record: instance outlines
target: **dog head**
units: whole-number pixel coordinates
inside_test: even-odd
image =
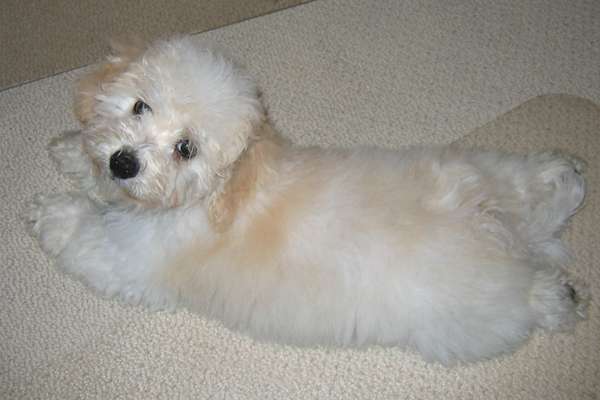
[[[76,114],[83,126],[82,134],[84,151],[89,155],[97,173],[97,179],[102,180],[124,199],[149,207],[169,207],[180,206],[207,196],[245,149],[255,130],[263,123],[264,114],[254,82],[232,63],[210,50],[196,46],[185,36],[144,45],[114,46],[114,53],[103,66],[81,80],[76,95]]]

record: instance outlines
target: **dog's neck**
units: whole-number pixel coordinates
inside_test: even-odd
[[[208,199],[207,207],[209,215],[209,220],[214,230],[221,233],[228,230],[241,210],[254,199],[259,189],[269,184],[272,180],[277,179],[278,164],[281,160],[286,149],[291,145],[277,133],[271,125],[269,121],[265,121],[254,133],[247,148],[229,170],[219,188]]]

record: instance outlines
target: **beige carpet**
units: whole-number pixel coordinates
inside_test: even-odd
[[[397,349],[370,348],[365,350],[305,349],[256,343],[217,324],[186,312],[171,314],[149,312],[96,297],[77,282],[55,271],[26,232],[20,216],[35,193],[65,190],[67,183],[56,173],[45,152],[45,143],[62,131],[77,127],[70,109],[70,91],[79,70],[24,85],[0,93],[0,289],[0,399],[150,398],[275,399],[598,399],[600,393],[600,314],[597,301],[600,297],[599,240],[600,210],[597,187],[600,183],[600,108],[582,96],[600,104],[599,52],[600,30],[597,20],[600,2],[573,1],[542,4],[532,0],[510,5],[496,1],[436,2],[381,0],[376,8],[371,1],[319,1],[196,36],[197,42],[218,42],[256,74],[278,127],[297,142],[330,145],[378,144],[392,148],[411,143],[449,142],[522,151],[559,147],[588,160],[590,189],[586,208],[579,214],[566,235],[578,258],[570,270],[590,284],[593,298],[589,320],[579,325],[574,334],[538,335],[516,354],[498,360],[451,369],[425,363],[416,355]],[[575,96],[537,96],[548,93],[566,93]]]
[[[185,33],[202,32],[306,2],[309,0],[109,0],[102,1],[88,0],[55,0],[51,1],[29,0],[2,0],[0,18],[0,90],[9,87],[95,62],[104,56],[107,38],[133,34],[143,39],[174,32]]]

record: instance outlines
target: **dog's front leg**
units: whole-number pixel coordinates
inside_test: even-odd
[[[94,178],[94,169],[89,156],[83,151],[82,135],[81,131],[69,131],[51,141],[48,149],[51,156],[58,166],[59,171],[71,179],[78,189],[84,190],[88,190],[95,185]]]
[[[175,299],[173,294],[156,285],[152,278],[155,270],[165,263],[170,256],[169,249],[177,249],[176,244],[184,240],[169,230],[175,225],[176,218],[165,214],[158,218],[154,213],[145,214],[127,209],[108,208],[103,204],[96,203],[80,192],[46,196],[39,196],[29,209],[28,219],[32,232],[39,242],[41,247],[53,260],[58,268],[75,276],[104,295],[110,297],[117,296],[128,303],[137,303],[143,300],[150,307],[163,309],[174,307]]]
[[[43,250],[52,257],[58,256],[72,239],[79,227],[84,220],[86,215],[89,215],[94,212],[94,205],[84,194],[66,193],[46,196],[39,195],[30,207],[27,217],[34,235],[38,239]]]

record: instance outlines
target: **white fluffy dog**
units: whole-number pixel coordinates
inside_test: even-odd
[[[370,344],[410,346],[426,357],[446,364],[487,358],[513,349],[537,327],[554,330],[571,326],[584,313],[585,299],[561,270],[570,257],[558,234],[585,199],[584,181],[578,161],[547,152],[523,156],[450,147],[412,148],[395,152],[372,148],[347,150],[296,147],[280,137],[269,124],[252,80],[234,65],[212,51],[194,46],[188,37],[179,37],[139,47],[122,45],[97,71],[84,78],[77,89],[76,113],[84,128],[52,143],[51,150],[63,171],[76,179],[77,192],[40,197],[30,209],[31,225],[44,250],[63,268],[103,294],[158,309],[188,307],[260,338],[299,344],[363,345]]]

